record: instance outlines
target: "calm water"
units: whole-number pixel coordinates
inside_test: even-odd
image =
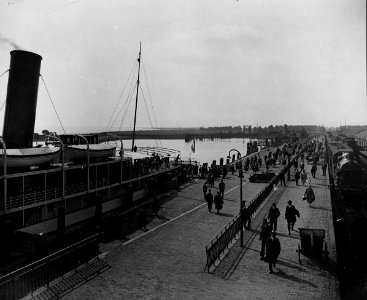
[[[179,150],[181,153],[180,157],[185,160],[189,158],[193,160],[199,161],[201,164],[206,162],[210,164],[215,159],[219,165],[219,159],[223,157],[225,161],[230,149],[234,149],[238,150],[242,156],[245,156],[247,151],[247,142],[249,142],[249,139],[232,138],[232,139],[211,140],[197,141],[195,143],[195,153],[192,153],[191,147],[194,142],[185,142],[184,139],[170,140],[141,140],[143,139],[136,140],[136,147],[163,147],[172,149]],[[132,140],[123,140],[123,147],[127,149],[131,148]],[[237,152],[232,150],[231,155],[236,154],[237,158]]]

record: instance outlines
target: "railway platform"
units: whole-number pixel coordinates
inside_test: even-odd
[[[240,247],[238,239],[211,274],[204,270],[206,262],[205,247],[210,241],[239,211],[239,183],[238,174],[229,174],[225,182],[224,207],[220,214],[209,213],[202,192],[203,180],[198,180],[162,196],[161,209],[157,218],[152,218],[145,231],[138,229],[124,237],[102,245],[101,258],[110,268],[65,294],[62,299],[249,299],[339,299],[339,285],[335,275],[336,255],[330,196],[327,176],[322,176],[322,171],[318,170],[315,178],[311,178],[316,200],[310,208],[302,198],[306,187],[301,185],[297,186],[294,181],[287,181],[285,186],[277,185],[252,220],[252,228],[244,232],[244,247]],[[268,273],[268,264],[260,260],[260,243],[259,236],[261,223],[274,201],[282,213],[278,220],[278,235],[281,245],[281,252],[273,275]],[[325,240],[328,246],[328,261],[321,261],[301,256],[302,264],[298,261],[297,247],[300,238],[298,228],[320,228],[326,231]],[[288,236],[287,225],[284,217],[286,202],[292,201],[300,213],[293,232]],[[247,180],[250,174],[245,174],[243,189],[243,199],[249,202],[266,183],[251,183]],[[218,180],[212,190],[216,194],[218,185]],[[311,166],[306,164],[306,170],[309,175]],[[123,221],[119,226],[128,226]],[[277,166],[274,171],[279,171]]]

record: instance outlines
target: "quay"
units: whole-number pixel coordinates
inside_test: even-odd
[[[205,247],[212,239],[239,212],[239,184],[238,173],[227,175],[223,209],[220,214],[209,213],[202,192],[203,180],[198,180],[162,196],[170,198],[167,202],[162,201],[161,218],[155,218],[147,225],[148,231],[136,230],[124,240],[116,240],[102,245],[100,258],[108,267],[92,279],[73,286],[73,276],[63,279],[53,286],[34,293],[25,298],[48,299],[45,295],[57,295],[57,287],[70,284],[70,288],[61,299],[255,299],[340,299],[339,284],[336,278],[336,257],[334,233],[330,194],[328,187],[328,176],[322,176],[320,169],[312,179],[316,200],[311,208],[302,198],[306,187],[301,185],[297,186],[294,181],[286,181],[286,186],[276,185],[273,191],[257,212],[252,221],[252,229],[244,231],[244,248],[239,246],[239,238],[210,273],[204,270],[206,264]],[[259,232],[261,223],[273,202],[276,202],[281,214],[278,220],[278,235],[281,245],[281,252],[273,275],[268,273],[268,264],[260,260],[260,247]],[[296,250],[300,239],[298,228],[320,228],[326,231],[325,241],[328,247],[328,262],[317,262],[302,255],[300,264]],[[285,206],[290,199],[301,214],[295,225],[295,231],[288,235],[286,222],[284,218]],[[266,183],[252,183],[248,182],[249,172],[246,172],[243,182],[243,200],[250,201]],[[310,165],[305,164],[306,172],[310,174]],[[216,181],[213,195],[217,192],[218,181]],[[280,167],[274,167],[274,171],[279,172]]]

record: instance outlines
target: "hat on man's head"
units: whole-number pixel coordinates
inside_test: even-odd
[[[263,223],[266,223],[267,221],[266,217],[264,220],[263,218]]]
[[[275,207],[276,205],[276,203],[274,203],[271,205]]]
[[[292,204],[292,201],[290,200],[286,203],[291,204]]]

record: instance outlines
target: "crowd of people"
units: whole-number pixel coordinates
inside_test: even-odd
[[[307,186],[302,197],[311,206],[315,199],[315,194],[313,190],[311,182],[317,175],[317,165],[323,157],[324,149],[322,143],[311,141],[305,148],[295,147],[293,150],[295,154],[299,154],[299,158],[293,161],[293,170],[295,185],[300,187]],[[213,206],[218,215],[224,206],[225,185],[225,181],[228,171],[226,166],[218,166],[213,164],[209,167],[205,164],[201,166],[196,165],[195,171],[198,176],[206,179],[202,187],[203,196],[207,204],[208,211],[212,212]],[[262,223],[259,237],[261,241],[260,258],[269,264],[269,273],[274,273],[273,268],[276,267],[278,257],[281,250],[281,246],[278,238],[277,238],[278,222],[281,213],[276,204],[277,203],[273,203]],[[253,173],[258,172],[260,167],[265,166],[266,170],[271,166],[279,165],[281,167],[279,175],[279,180],[281,185],[286,185],[285,174],[282,169],[287,165],[287,155],[286,150],[283,146],[283,149],[276,149],[273,154],[270,150],[262,159],[258,153],[246,158],[243,162],[243,169],[239,172],[246,172],[251,169]],[[286,221],[288,234],[289,236],[294,231],[297,218],[300,218],[300,213],[291,200],[288,200],[284,213],[284,217]],[[243,221],[243,227],[247,229],[251,229],[251,216],[248,212],[246,205],[244,205],[242,213]],[[145,222],[146,212],[142,209],[139,214],[139,221],[142,228],[146,231]],[[157,156],[154,155],[150,161],[151,166],[162,164],[162,160]],[[153,211],[156,217],[160,207],[156,196],[153,202]],[[233,173],[240,168],[240,164],[236,163],[230,165],[229,171]],[[312,164],[310,177],[305,170],[305,161]],[[215,188],[215,179],[220,178],[217,191],[214,194],[211,189]],[[322,176],[326,175],[327,165],[325,161],[322,164]],[[301,182],[302,186],[298,183]]]
[[[294,180],[297,187],[299,184],[299,180],[301,180],[302,186],[307,185],[302,199],[306,201],[310,207],[315,200],[315,194],[312,187],[311,181],[311,177],[307,175],[305,168],[305,159],[312,164],[311,171],[312,178],[316,178],[317,168],[318,161],[324,156],[324,149],[322,143],[311,141],[303,150],[298,160],[295,160],[293,164],[294,172]],[[280,243],[276,236],[278,223],[278,219],[281,214],[275,203],[274,202],[268,212],[267,218],[264,219],[261,227],[259,239],[261,240],[260,259],[268,262],[269,266],[269,273],[273,274],[273,268],[276,267],[277,259],[280,253],[281,249]],[[294,229],[295,224],[300,215],[300,213],[291,200],[288,200],[284,215],[287,225],[288,236]],[[322,176],[326,176],[327,164],[325,160],[322,163]],[[285,177],[281,175],[280,178],[280,182],[285,185]]]

